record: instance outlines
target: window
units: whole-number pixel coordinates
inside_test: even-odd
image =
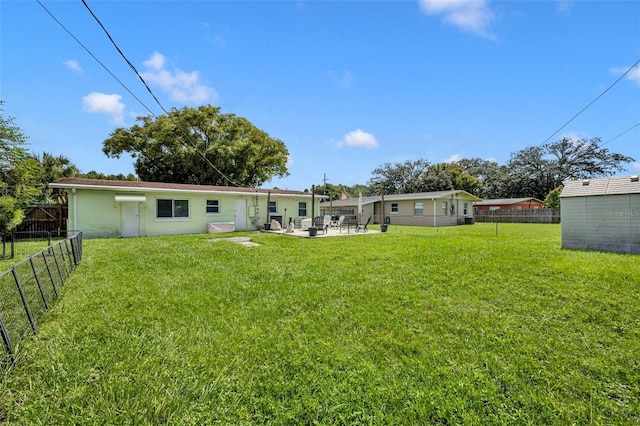
[[[463,205],[463,215],[467,215],[468,209],[468,203],[465,202]]]
[[[417,216],[422,216],[423,214],[423,203],[421,202],[415,202],[414,205],[414,215]]]
[[[442,205],[442,213],[445,217],[447,214],[447,210],[448,204],[447,202],[443,202]]]
[[[392,203],[391,206],[391,213],[393,214],[397,214],[399,210],[399,208],[398,203]]]
[[[206,200],[206,213],[209,214],[219,214],[220,212],[219,200]]]
[[[307,215],[307,203],[305,202],[299,202],[298,211],[298,217],[306,217]]]
[[[456,208],[454,203],[452,202],[450,205],[450,215],[455,215]]]
[[[189,218],[189,200],[157,199],[157,218]]]
[[[276,213],[277,211],[277,202],[275,201],[269,201],[269,213]]]

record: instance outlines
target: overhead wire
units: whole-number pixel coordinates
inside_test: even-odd
[[[40,0],[35,0],[54,21],[86,51],[94,60],[100,64],[105,71],[110,75],[137,101],[156,119],[159,117],[126,86],[103,62],[99,60],[93,52],[88,48],[69,30],[62,23],[52,12],[45,7]],[[164,107],[153,92],[144,79],[115,42],[100,20],[89,7],[85,0],[81,1],[105,33],[120,55],[141,81],[154,100],[171,121],[177,124],[172,116]],[[189,143],[191,139],[189,134],[185,132],[182,128],[176,126],[184,137],[184,145],[191,148],[198,154],[226,181],[231,185],[240,187],[240,184],[217,168],[196,145],[195,143]]]
[[[602,144],[601,146],[603,146],[613,141],[629,132],[639,126],[640,126],[640,122],[639,122],[635,124],[635,125],[628,129]]]
[[[619,82],[635,67],[640,63],[640,59],[632,65],[615,81],[607,88],[588,104],[572,117],[552,134],[541,144],[543,145],[570,123],[598,100]]]
[[[88,48],[68,29],[66,27],[61,21],[57,19],[55,15],[50,11],[44,5],[40,0],[35,0],[53,20],[70,36],[110,75],[136,100],[152,115],[156,117],[152,110],[131,91],[107,66],[94,55],[92,51]]]
[[[143,77],[136,68],[126,56],[117,44],[109,32],[102,23],[100,19],[93,12],[85,0],[81,0],[83,4],[100,27],[104,32],[116,50],[123,59],[140,80],[155,101],[170,120],[177,124],[169,112],[164,107],[153,92]],[[192,148],[198,154],[226,181],[230,184],[240,187],[240,184],[217,168],[197,146],[195,143],[189,144],[191,137],[180,126],[176,126],[183,135],[185,140],[185,145]]]

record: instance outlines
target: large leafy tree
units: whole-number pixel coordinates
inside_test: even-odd
[[[599,138],[574,140],[569,138],[564,138],[556,142],[535,146],[528,147],[511,155],[508,165],[511,176],[511,183],[508,192],[510,197],[529,196],[544,199],[549,192],[563,184],[565,180],[574,179],[594,178],[612,175],[617,172],[624,170],[624,165],[635,160],[630,157],[612,152],[601,146]]]
[[[154,118],[149,116],[137,118],[142,123],[128,129],[118,128],[104,141],[103,151],[107,156],[118,158],[125,152],[135,157],[134,169],[141,180],[163,182],[220,185],[258,186],[276,176],[281,177],[288,175],[287,164],[289,153],[282,141],[271,137],[244,118],[222,113],[220,108],[208,105],[195,108],[172,109],[168,114]]]
[[[408,160],[403,163],[385,163],[373,170],[373,176],[368,183],[373,194],[393,194],[414,193],[423,192],[424,188],[424,180],[427,169],[430,164],[427,160],[421,159],[412,161]]]
[[[471,192],[480,198],[489,199],[506,198],[511,185],[511,177],[508,167],[504,165],[500,165],[496,162],[492,160],[485,160],[477,158],[459,160],[457,164],[462,167],[465,173],[480,180],[480,186]]]

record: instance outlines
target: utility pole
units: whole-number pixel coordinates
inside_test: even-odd
[[[326,176],[326,173],[323,174],[323,178],[324,194],[322,195],[327,195],[326,192],[327,194],[326,188],[327,180],[328,180]]]

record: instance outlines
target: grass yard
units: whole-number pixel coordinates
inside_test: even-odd
[[[42,318],[38,334],[18,344],[18,362],[0,384],[0,424],[154,424],[190,425],[215,424],[640,424],[640,256],[561,250],[559,225],[500,225],[498,236],[494,224],[480,224],[439,229],[390,226],[389,233],[337,238],[306,239],[263,233],[248,233],[260,247],[246,247],[230,242],[205,242],[206,235],[152,238],[84,240],[83,261],[71,277],[55,307]]]

